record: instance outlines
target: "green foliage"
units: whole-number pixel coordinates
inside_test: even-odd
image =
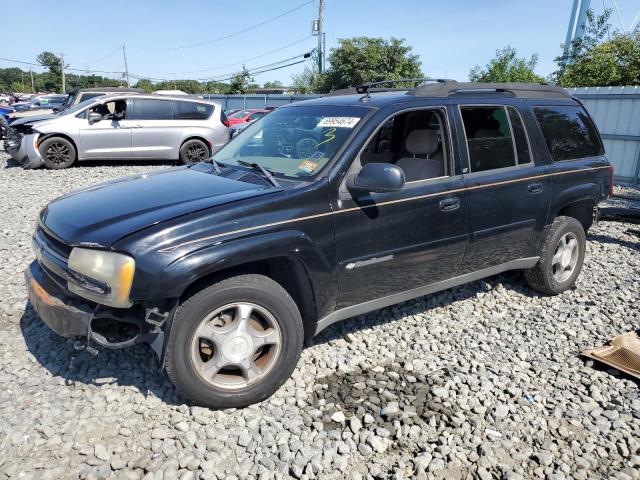
[[[331,49],[328,59],[331,67],[322,76],[319,90],[326,91],[343,88],[366,82],[407,78],[423,77],[419,56],[411,53],[412,47],[405,45],[404,40],[393,38],[386,40],[382,38],[362,37],[340,39],[338,47]]]
[[[263,88],[267,89],[269,88],[276,89],[283,88],[284,86],[282,82],[275,80],[277,81],[268,81],[263,84]]]
[[[612,32],[609,22],[611,11],[607,9],[601,16],[595,16],[591,10],[587,12],[587,21],[584,37],[573,42],[567,49],[566,55],[556,58],[558,68],[553,77],[556,82],[565,87],[640,85],[640,34],[625,34],[617,32]]]
[[[133,86],[133,88],[138,88],[143,89],[146,93],[150,93],[154,91],[156,88],[155,86],[150,80],[146,79],[139,79]]]
[[[230,94],[241,94],[246,93],[248,89],[252,87],[253,79],[247,69],[243,67],[242,71],[235,74],[231,80],[225,93]]]
[[[61,74],[62,59],[51,52],[47,51],[43,51],[36,57],[36,61],[41,65],[49,69],[51,73],[59,77]]]
[[[308,94],[322,91],[321,79],[317,69],[317,64],[309,64],[304,67],[302,72],[292,75],[292,80],[291,84],[292,88],[296,93],[303,94]]]
[[[545,82],[543,78],[534,73],[538,60],[537,54],[532,55],[530,59],[518,57],[516,49],[508,46],[500,50],[496,50],[496,56],[484,67],[476,66],[470,71],[469,78],[471,82],[521,82],[540,83]]]
[[[0,69],[0,92],[31,92],[31,79],[29,71],[24,71],[18,68],[8,68],[4,69]],[[121,86],[124,82],[95,75],[82,75],[68,74],[66,78],[67,92],[76,87],[83,88],[105,86]],[[60,76],[50,72],[39,73],[33,72],[35,92],[61,92],[61,80]]]

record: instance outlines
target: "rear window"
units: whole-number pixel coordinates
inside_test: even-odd
[[[175,119],[190,120],[204,120],[210,117],[214,109],[213,105],[193,102],[180,101],[176,102],[178,107],[174,117]]]
[[[538,122],[541,128],[549,151],[554,162],[599,156],[604,154],[604,150],[596,129],[583,107],[575,106],[550,106],[548,107],[535,107],[534,111]]]
[[[174,102],[170,100],[142,99],[137,98],[132,100],[132,107],[129,119],[136,120],[169,120],[173,119],[173,106]]]

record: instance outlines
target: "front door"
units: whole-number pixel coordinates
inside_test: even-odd
[[[134,158],[178,160],[180,141],[182,133],[182,128],[174,119],[173,110],[176,102],[169,99],[134,98],[131,102],[131,109],[132,149]]]
[[[469,241],[460,273],[463,274],[501,266],[512,268],[523,268],[513,262],[529,262],[539,254],[539,243],[546,219],[550,198],[550,185],[545,165],[535,163],[522,115],[513,105],[463,105],[459,107],[459,120],[464,126],[457,130],[464,136],[461,140],[462,150],[467,152],[468,160],[465,184],[469,206]]]
[[[335,225],[340,288],[337,308],[343,308],[411,290],[455,276],[463,255],[467,239],[467,205],[462,177],[455,173],[446,108],[426,108],[402,112],[384,122],[354,162],[348,174],[357,174],[362,164],[369,162],[394,163],[405,171],[406,184],[401,191],[392,193],[372,193],[356,199],[341,186],[335,216]]]
[[[126,159],[131,157],[132,151],[130,122],[127,117],[126,100],[114,100],[94,106],[86,112],[87,116],[90,112],[102,114],[102,120],[90,125],[87,118],[80,119],[80,141],[81,147],[79,154],[79,159]]]

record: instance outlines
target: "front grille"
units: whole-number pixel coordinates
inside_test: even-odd
[[[38,227],[37,232],[43,240],[46,246],[60,257],[67,259],[71,253],[72,247],[59,240],[50,234],[40,227]]]

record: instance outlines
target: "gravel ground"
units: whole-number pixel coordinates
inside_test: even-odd
[[[59,172],[6,167],[6,156],[0,158],[0,336],[0,478],[82,479],[307,478],[343,479],[402,478],[551,478],[640,478],[640,381],[580,359],[580,350],[601,345],[618,334],[640,327],[639,301],[640,239],[624,223],[603,223],[590,232],[586,265],[575,289],[556,297],[542,297],[527,288],[519,272],[501,275],[353,319],[323,332],[312,347],[306,349],[292,378],[269,401],[241,410],[214,411],[193,406],[178,397],[147,346],[117,352],[102,351],[96,356],[51,333],[34,314],[26,299],[21,274],[31,259],[30,236],[37,211],[55,196],[89,184],[166,165],[100,165]]]

